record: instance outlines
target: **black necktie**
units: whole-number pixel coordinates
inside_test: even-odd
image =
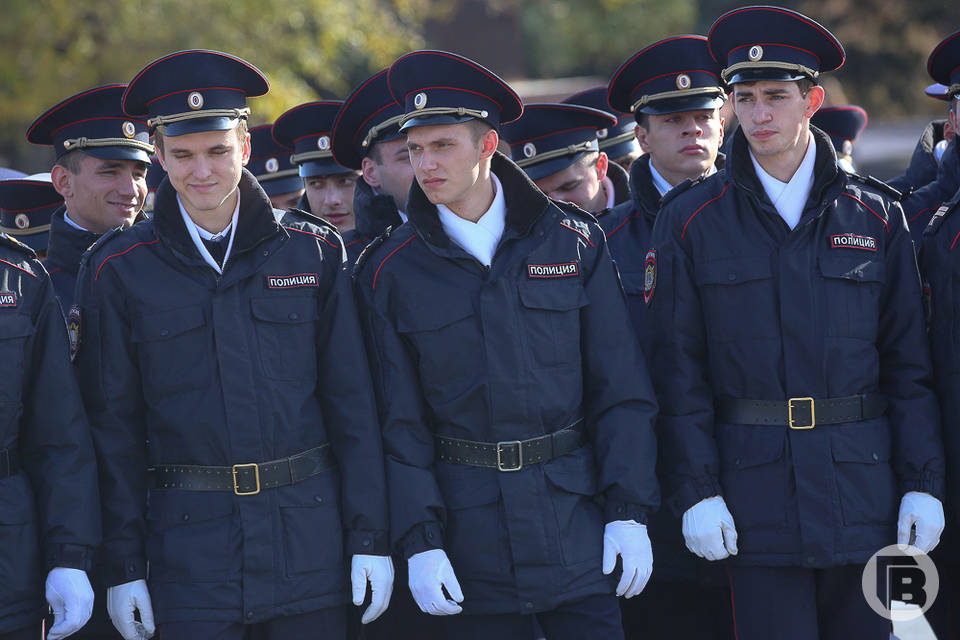
[[[209,240],[201,238],[202,242],[218,265],[222,266],[227,246],[227,236],[222,236],[216,240]]]

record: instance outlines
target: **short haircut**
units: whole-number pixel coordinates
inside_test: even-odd
[[[478,143],[483,136],[489,131],[493,129],[491,125],[485,121],[474,118],[466,122],[471,132],[474,143]]]
[[[81,173],[83,156],[86,154],[79,150],[73,150],[68,152],[56,160],[55,164],[63,167],[75,175]]]
[[[163,142],[166,129],[166,125],[157,125],[153,134],[153,140],[158,154],[163,154]],[[242,143],[248,131],[248,124],[246,118],[240,118],[235,130],[237,132],[238,140]]]
[[[635,120],[637,124],[645,129],[649,129],[649,115],[639,111],[635,111]]]
[[[595,167],[599,157],[599,151],[591,151],[583,154],[574,164],[581,167],[590,168]]]
[[[367,153],[367,157],[369,157],[378,165],[383,165],[383,158],[381,148],[379,143],[374,143],[370,149]]]

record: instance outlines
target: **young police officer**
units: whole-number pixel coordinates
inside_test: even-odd
[[[653,568],[645,517],[658,504],[652,424],[656,406],[600,228],[580,208],[552,203],[515,164],[496,152],[499,125],[521,115],[520,99],[499,77],[472,61],[446,52],[420,51],[401,57],[389,70],[390,91],[406,110],[401,124],[417,180],[408,199],[409,222],[368,246],[355,271],[378,396],[387,464],[393,537],[408,563],[410,589],[422,611],[448,617],[448,637],[529,639],[533,613],[551,640],[591,637],[623,638],[615,593],[631,597],[641,592]],[[623,570],[619,580],[603,575],[613,573],[619,554]]]
[[[808,124],[825,96],[815,78],[843,64],[843,48],[826,29],[803,15],[775,7],[750,7],[726,13],[713,25],[708,43],[733,91],[739,127],[724,169],[665,203],[656,223],[645,290],[658,338],[653,345],[655,380],[662,413],[658,424],[668,503],[681,514],[686,545],[695,553],[712,561],[734,556],[730,569],[738,638],[887,639],[890,622],[868,609],[861,587],[862,564],[885,545],[908,542],[915,527],[915,545],[925,552],[936,546],[942,528],[943,456],[914,255],[902,212],[880,183],[856,179],[839,170],[829,138]]]
[[[249,130],[251,138],[251,156],[248,167],[270,199],[273,207],[284,210],[296,207],[305,194],[304,182],[299,173],[298,167],[293,164],[291,159],[292,149],[281,145],[272,137],[272,124],[253,127]]]
[[[73,316],[78,319],[77,360],[101,466],[105,525],[104,560],[111,619],[127,640],[153,633],[152,599],[163,638],[245,638],[249,628],[268,638],[343,638],[344,604],[350,597],[346,558],[350,558],[354,602],[361,603],[369,580],[374,596],[364,619],[375,618],[388,604],[393,572],[387,553],[385,492],[380,441],[362,343],[337,232],[320,218],[276,211],[244,165],[250,156],[246,98],[267,92],[267,78],[245,61],[216,51],[185,51],[164,56],[146,67],[130,83],[122,103],[127,113],[148,118],[167,177],[158,190],[152,220],[106,236],[84,257]]]

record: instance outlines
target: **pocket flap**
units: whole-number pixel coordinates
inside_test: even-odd
[[[643,295],[645,278],[644,273],[630,272],[621,272],[620,277],[624,290],[629,295]]]
[[[254,317],[259,320],[272,323],[287,324],[297,324],[314,321],[318,317],[317,300],[312,297],[273,297],[271,298],[255,298],[251,300],[251,308]]]
[[[698,285],[708,284],[713,285],[736,285],[751,281],[771,278],[773,274],[769,256],[752,257],[721,259],[710,261],[696,266],[696,280]]]
[[[519,293],[522,304],[527,308],[544,310],[567,311],[579,308],[587,305],[589,301],[581,284],[577,281],[520,281],[519,286]]]
[[[437,468],[437,477],[440,490],[445,506],[449,509],[460,509],[479,506],[494,503],[499,499],[500,489],[497,476],[499,472],[491,469],[446,463],[438,463]]]
[[[596,466],[593,457],[593,451],[591,447],[581,447],[575,451],[550,461],[544,464],[544,472],[552,484],[568,492],[586,496],[595,496],[598,490],[598,482]]]
[[[738,440],[739,446],[722,446],[723,468],[728,469],[743,469],[772,463],[778,461],[783,457],[786,436],[782,433],[770,433],[765,437],[755,434],[751,437]],[[763,429],[767,427],[742,427],[734,426],[733,429]]]
[[[885,421],[880,421],[881,425],[868,428],[849,426],[833,427],[834,431],[831,435],[831,449],[834,461],[873,464],[890,462],[891,454],[891,444],[890,437],[885,428]]]
[[[14,314],[4,315],[0,319],[0,340],[9,339],[28,336],[34,334],[35,328],[29,316],[21,313],[12,313]]]
[[[202,326],[206,323],[202,308],[198,306],[190,306],[177,309],[145,313],[136,319],[131,330],[131,342],[144,342],[169,339],[188,331]]]
[[[397,316],[397,330],[401,333],[407,333],[436,330],[473,315],[474,311],[472,304],[468,299],[458,297],[440,301],[431,301],[414,305],[405,306]]]
[[[821,274],[827,278],[843,279],[858,282],[877,282],[882,283],[886,282],[885,271],[885,263],[875,260],[865,259],[859,256],[828,255],[820,257],[819,264]]]
[[[233,510],[232,494],[227,492],[178,491],[174,490],[156,490],[149,493],[148,512],[147,519],[170,524],[178,524],[187,525],[212,520],[230,515]]]

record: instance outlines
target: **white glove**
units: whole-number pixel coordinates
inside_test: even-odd
[[[712,561],[719,560],[738,553],[737,544],[738,536],[733,519],[722,497],[714,496],[703,500],[688,509],[682,516],[682,530],[687,548],[696,555]]]
[[[452,615],[460,613],[463,609],[457,604],[463,602],[464,596],[447,556],[442,549],[434,549],[415,554],[408,559],[409,586],[413,597],[419,607],[423,612],[434,615]],[[454,600],[447,600],[443,593],[442,587],[445,587]]]
[[[615,568],[618,553],[622,560],[623,573],[616,590],[616,596],[623,596],[628,599],[640,593],[646,585],[652,573],[653,556],[650,542],[645,525],[630,521],[615,521],[606,524],[604,529],[602,570],[605,575],[609,575]]]
[[[77,569],[57,567],[49,572],[46,579],[46,598],[54,614],[54,623],[49,632],[48,640],[58,640],[74,633],[84,626],[91,616],[94,602],[94,593],[85,572]]]
[[[150,598],[145,580],[140,579],[107,588],[107,607],[108,613],[115,627],[125,640],[140,640],[153,637],[155,630],[153,612]],[[139,610],[141,622],[135,620],[134,614],[135,610]]]
[[[911,544],[926,554],[936,547],[940,540],[940,536],[944,528],[945,520],[942,504],[938,499],[925,492],[910,491],[906,493],[901,500],[898,519],[898,545],[911,545],[910,535],[911,531],[915,526],[915,541]]]
[[[352,556],[351,571],[351,577],[353,600],[354,605],[359,606],[363,603],[366,592],[366,585],[369,580],[372,594],[371,603],[362,616],[361,623],[366,624],[375,620],[387,609],[392,593],[394,577],[394,569],[391,558],[387,556],[367,555],[358,554]]]

